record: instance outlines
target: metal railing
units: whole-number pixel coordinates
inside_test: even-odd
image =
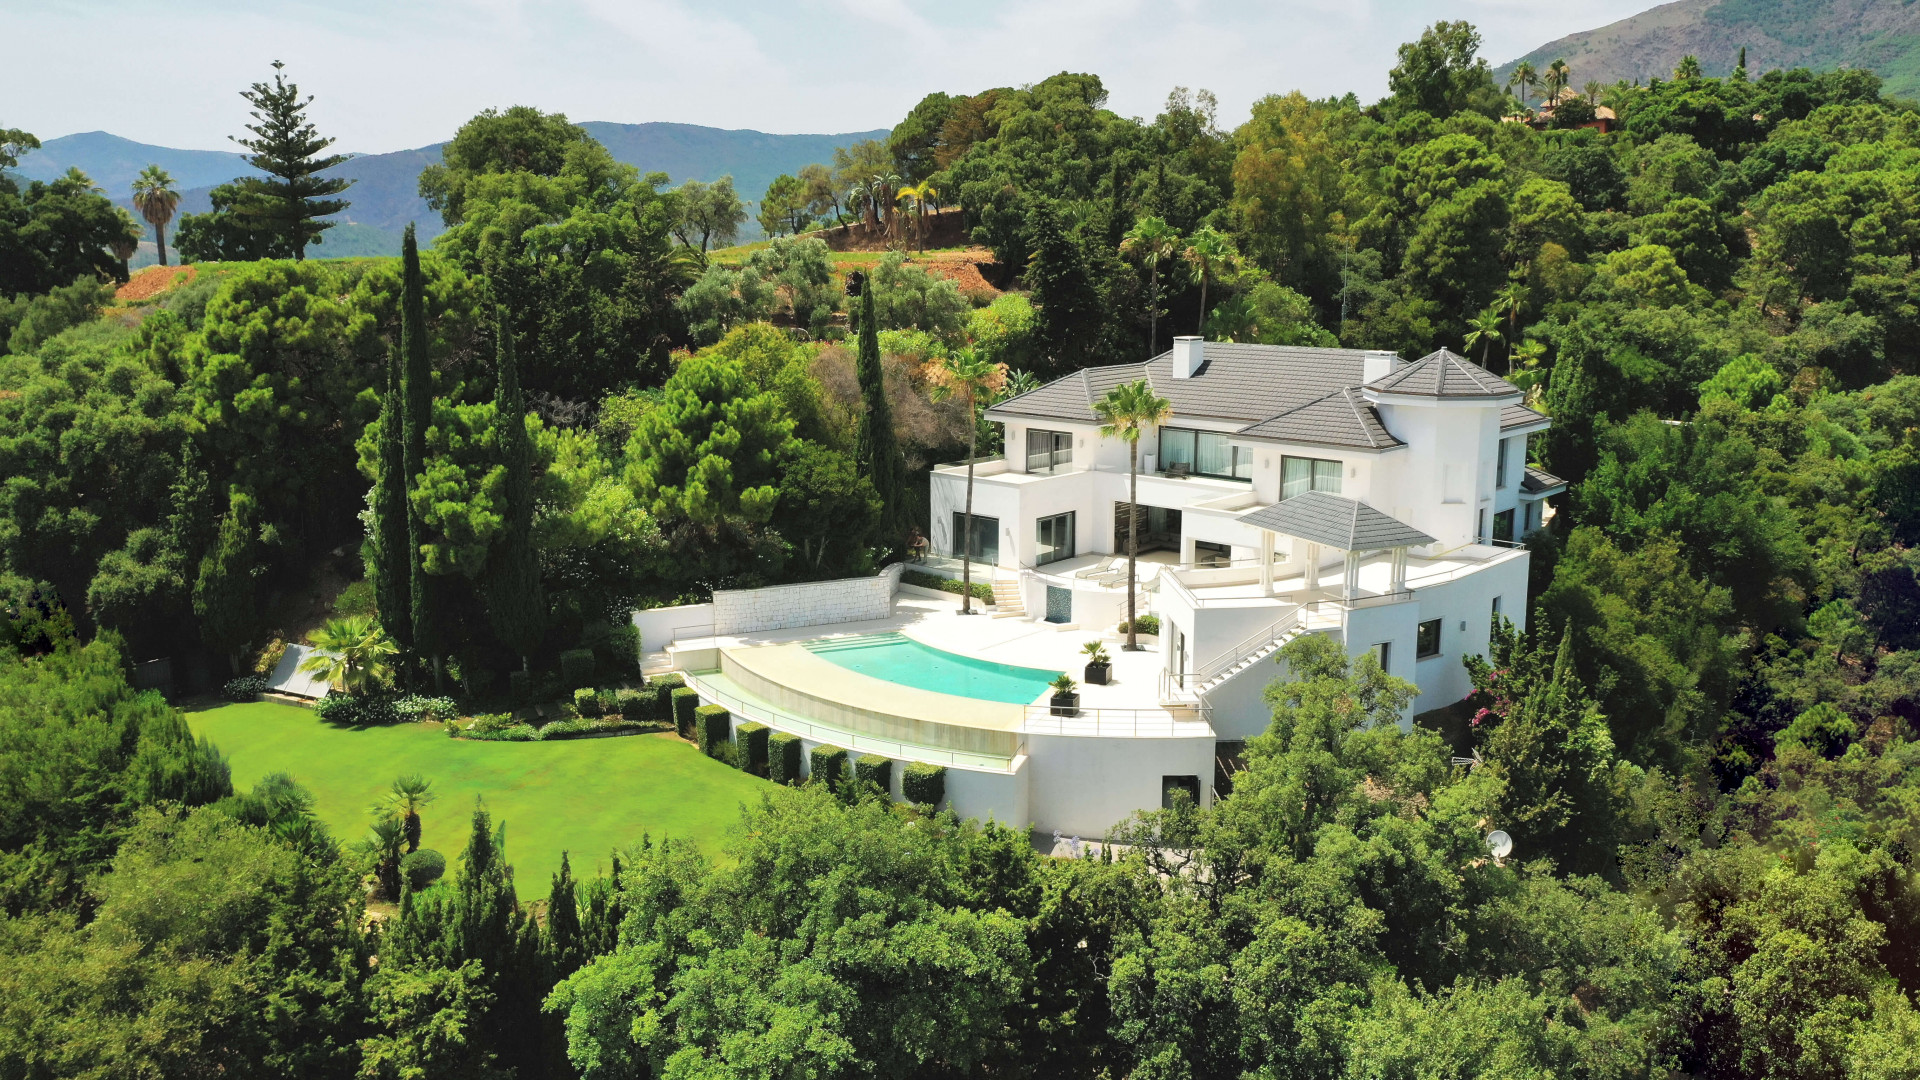
[[[950,764],[993,768],[989,762],[1004,760],[1000,755],[947,750],[862,735],[846,729],[809,721],[764,704],[750,701],[719,689],[696,674],[682,673],[688,685],[711,703],[724,705],[734,717],[761,723],[773,728],[819,742],[843,746],[849,750],[874,753],[895,758],[944,762]],[[1026,753],[1023,740],[1015,748],[1015,755]]]
[[[1285,616],[1226,650],[1198,672],[1200,683],[1204,684],[1233,667],[1250,655],[1300,626],[1305,612],[1305,607],[1294,607]]]
[[[1077,708],[1069,715],[1058,715],[1050,705],[1028,705],[1022,729],[1026,734],[1046,734],[1121,737],[1170,737],[1180,735],[1199,735],[1202,729],[1211,731],[1210,710],[1204,706],[1186,706],[1173,709],[1125,709]]]

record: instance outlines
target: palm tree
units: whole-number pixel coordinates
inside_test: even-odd
[[[1157,318],[1160,301],[1158,274],[1160,264],[1175,257],[1181,249],[1179,233],[1158,216],[1147,216],[1138,220],[1126,234],[1120,246],[1121,254],[1138,257],[1150,271],[1150,337],[1148,357],[1152,356],[1157,348]]]
[[[1102,437],[1118,437],[1128,441],[1130,454],[1128,519],[1127,638],[1126,651],[1139,651],[1136,636],[1136,578],[1138,517],[1137,506],[1138,444],[1142,431],[1163,425],[1171,416],[1171,403],[1155,394],[1149,381],[1143,379],[1113,387],[1102,399],[1094,402],[1094,410],[1102,422]]]
[[[136,253],[141,231],[138,224],[124,208],[116,207],[121,223],[121,231],[112,238],[109,245],[115,256],[121,262],[123,274],[127,269],[127,264]]]
[[[875,175],[869,182],[871,197],[877,214],[883,214],[878,223],[884,224],[886,233],[891,239],[894,220],[893,205],[894,193],[901,183],[901,177],[893,173]]]
[[[1182,255],[1197,271],[1201,287],[1201,297],[1198,333],[1204,338],[1208,310],[1206,301],[1209,282],[1215,275],[1236,269],[1239,262],[1239,254],[1231,238],[1210,226],[1203,226],[1192,235]]]
[[[374,808],[375,815],[386,813],[401,821],[408,854],[419,849],[421,835],[421,819],[418,810],[436,799],[437,795],[431,788],[431,782],[419,774],[408,774],[395,778],[389,791]]]
[[[1687,80],[1701,77],[1701,66],[1696,56],[1689,54],[1682,57],[1674,72],[1674,79],[1679,80]]]
[[[1584,92],[1590,104],[1598,107],[1600,102],[1600,96],[1604,88],[1599,81],[1588,81],[1584,87]]]
[[[1507,86],[1510,91],[1517,86],[1521,92],[1521,105],[1526,106],[1532,87],[1538,83],[1538,76],[1535,68],[1530,62],[1522,61],[1511,73]]]
[[[1465,335],[1465,345],[1469,350],[1477,346],[1481,349],[1480,365],[1485,368],[1487,353],[1493,343],[1502,339],[1501,325],[1502,321],[1501,313],[1496,308],[1489,308],[1468,321],[1469,330]]]
[[[331,620],[309,637],[316,651],[303,660],[298,670],[317,676],[331,686],[349,693],[358,693],[370,686],[389,682],[393,673],[386,659],[398,653],[398,648],[372,615],[360,615]]]
[[[920,251],[925,251],[924,220],[926,208],[936,196],[936,190],[929,180],[919,185],[912,185],[901,188],[896,198],[907,201],[914,221],[916,239]]]
[[[132,183],[132,202],[155,230],[159,265],[167,265],[165,229],[172,219],[181,197],[174,187],[174,178],[156,164],[149,164]]]
[[[357,845],[359,850],[373,862],[376,878],[384,895],[391,900],[399,900],[401,890],[400,864],[405,840],[404,827],[401,821],[390,813],[378,812],[371,823],[370,834]]]
[[[1542,341],[1528,339],[1519,343],[1513,350],[1513,359],[1509,366],[1508,377],[1526,392],[1526,405],[1535,405],[1543,395],[1542,365],[1546,357],[1547,347]],[[1520,369],[1518,376],[1513,372],[1516,367]]]
[[[1511,342],[1518,340],[1517,318],[1529,298],[1530,290],[1519,281],[1510,280],[1495,297],[1495,307],[1507,312],[1509,325],[1505,340]],[[1511,371],[1511,357],[1506,367]]]
[[[1564,59],[1558,59],[1548,67],[1544,80],[1547,91],[1547,99],[1550,104],[1557,107],[1560,103],[1560,95],[1570,86],[1571,72]]]
[[[946,356],[934,373],[935,379],[934,396],[937,401],[958,394],[963,400],[967,409],[969,440],[963,534],[958,545],[962,558],[963,614],[971,614],[971,544],[973,529],[974,460],[977,450],[978,423],[975,404],[984,398],[989,399],[1005,385],[1008,372],[1006,364],[992,362],[980,357],[971,348],[962,348]]]

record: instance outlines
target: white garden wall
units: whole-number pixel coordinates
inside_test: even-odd
[[[903,567],[896,563],[874,577],[845,579],[747,590],[715,590],[712,606],[713,634],[721,636],[805,626],[882,619],[890,617],[892,600]]]

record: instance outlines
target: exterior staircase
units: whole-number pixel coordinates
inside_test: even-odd
[[[994,610],[993,614],[994,618],[1017,617],[1024,617],[1026,613],[1019,579],[996,579],[992,583]]]
[[[1255,665],[1271,657],[1289,642],[1306,630],[1306,614],[1303,608],[1295,608],[1285,617],[1226,651],[1207,668],[1197,673],[1192,692],[1197,696],[1202,696]]]
[[[1235,661],[1231,665],[1206,679],[1199,681],[1195,687],[1195,693],[1203,695],[1218,687],[1247,669],[1270,658],[1290,641],[1302,632],[1302,628],[1297,625]]]

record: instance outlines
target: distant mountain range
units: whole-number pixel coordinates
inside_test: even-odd
[[[836,148],[871,138],[886,138],[888,130],[816,135],[784,135],[659,122],[635,124],[589,122],[579,125],[603,143],[616,159],[648,171],[665,171],[675,184],[691,179],[710,181],[731,174],[742,197],[755,202],[774,178],[814,162],[829,163]],[[21,159],[17,172],[26,179],[50,180],[77,166],[118,202],[132,209],[127,194],[134,177],[149,164],[159,164],[173,175],[182,194],[179,214],[208,212],[210,188],[252,172],[240,153],[178,149],[149,145],[98,131],[53,138]],[[330,256],[397,254],[404,225],[413,221],[424,241],[444,231],[439,218],[416,193],[420,170],[439,161],[443,142],[417,149],[356,156],[332,173],[356,180],[345,196],[352,203],[317,253]],[[137,267],[155,259],[150,241],[132,264]],[[742,234],[757,234],[757,226],[749,221]]]
[[[1529,61],[1540,71],[1557,59],[1565,59],[1572,71],[1572,85],[1668,78],[1683,56],[1695,55],[1706,75],[1725,76],[1735,67],[1741,47],[1747,49],[1749,71],[1756,76],[1770,69],[1804,67],[1819,71],[1846,67],[1871,69],[1885,79],[1886,94],[1920,98],[1920,5],[1911,0],[1679,0],[1594,30],[1573,34],[1545,45],[1497,69],[1502,84],[1518,62]]]

